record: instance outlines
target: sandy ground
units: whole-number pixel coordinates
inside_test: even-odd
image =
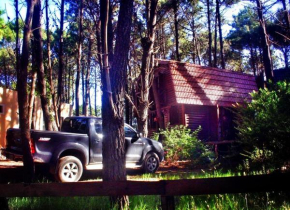
[[[16,161],[18,162],[14,161],[5,160],[1,159],[3,160],[0,159],[0,169],[3,168],[12,168],[21,167],[23,166],[23,162],[21,161]]]
[[[16,161],[18,162],[8,160],[0,159],[0,183],[17,182],[23,182],[24,169],[22,161]],[[183,173],[192,172],[189,166],[189,162],[185,161],[180,161],[182,162],[177,162],[173,164],[169,164],[164,162],[162,162],[157,172],[156,173],[168,174]],[[42,164],[36,166],[36,177],[41,180],[45,179],[49,180],[54,181],[53,175],[49,173],[49,168]],[[102,175],[102,170],[92,170],[90,171],[84,171],[81,181],[86,181],[90,180],[101,179]],[[134,179],[139,176],[143,172],[139,169],[127,169],[128,179]]]

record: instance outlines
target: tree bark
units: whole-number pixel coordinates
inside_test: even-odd
[[[47,41],[47,59],[48,61],[47,65],[49,82],[51,94],[52,99],[52,103],[54,114],[56,126],[59,128],[60,127],[58,115],[57,110],[57,105],[56,100],[57,102],[54,86],[53,77],[51,61],[51,47],[50,36],[49,23],[48,4],[48,0],[45,0],[46,21],[46,25]]]
[[[179,50],[179,38],[178,21],[178,0],[173,0],[173,4],[174,18],[175,34],[175,41],[176,55],[176,59],[177,61],[181,61]]]
[[[220,9],[220,1],[218,0],[216,0],[217,16],[218,23],[219,35],[220,50],[220,54],[221,64],[222,69],[225,69],[225,65],[224,54],[223,44],[222,29],[221,24]]]
[[[208,37],[209,45],[208,52],[209,66],[212,66],[212,38],[211,25],[210,4],[210,0],[206,0],[207,6],[207,14],[208,30]]]
[[[154,48],[155,37],[156,23],[157,15],[156,17],[158,0],[147,0],[146,3],[147,32],[146,37],[143,37],[141,41],[143,53],[142,55],[141,74],[141,95],[139,100],[138,111],[138,131],[142,133],[146,138],[148,134],[148,114],[150,102],[149,101],[149,92],[151,87],[153,83],[154,75],[153,67],[154,63]]]
[[[0,197],[0,205],[2,210],[9,210],[8,199],[4,197]]]
[[[20,56],[19,58],[20,53],[19,38],[19,19],[18,4],[18,0],[15,0],[15,13],[16,21],[15,25],[16,41],[15,53],[16,57],[16,70],[17,74],[18,74],[20,67]]]
[[[273,68],[271,54],[270,48],[269,39],[266,29],[266,24],[263,15],[263,9],[262,4],[260,0],[256,0],[257,6],[257,10],[261,28],[263,36],[261,37],[262,41],[263,55],[263,61],[265,72],[267,82],[271,81],[269,80],[273,81],[274,76],[273,73]]]
[[[284,14],[284,18],[287,28],[287,30],[290,30],[290,26],[289,13],[287,7],[286,0],[281,0],[283,6]]]
[[[93,37],[90,37],[89,39],[88,56],[87,70],[86,75],[86,87],[85,100],[86,98],[85,103],[85,116],[89,115],[88,114],[89,103],[90,91],[90,76],[91,60],[92,47],[93,41]]]
[[[286,48],[283,50],[283,54],[285,63],[285,68],[288,69],[289,67],[288,55],[289,51],[288,48]]]
[[[40,94],[41,103],[43,114],[45,126],[46,130],[53,131],[51,116],[50,116],[48,100],[46,92],[46,83],[44,70],[43,59],[43,44],[42,40],[41,23],[41,0],[35,0],[34,12],[33,17],[32,25],[33,31],[33,38],[34,38],[32,43],[33,49],[33,54],[37,75],[37,79],[38,79],[37,83]]]
[[[58,113],[59,127],[60,129],[61,119],[61,105],[63,101],[63,75],[64,67],[63,48],[63,35],[64,17],[64,0],[61,0],[61,6],[60,17],[60,21],[59,40],[59,63],[58,80],[57,99]]]
[[[104,139],[103,140],[103,181],[126,181],[125,156],[125,145],[124,122],[123,113],[124,115],[124,105],[123,101],[125,93],[126,75],[126,70],[128,58],[129,47],[131,27],[133,8],[133,0],[125,0],[120,2],[120,10],[119,14],[115,46],[114,57],[111,70],[109,66],[108,45],[107,39],[109,8],[109,0],[103,0],[101,4],[102,38],[103,61],[102,80],[102,88],[103,92],[102,99],[102,119]],[[111,201],[120,209],[128,208],[128,196],[119,196],[117,197],[111,197]]]
[[[82,63],[81,72],[82,70],[81,76],[81,80],[82,86],[81,84],[82,92],[82,98],[81,96],[82,102],[82,109],[81,111],[82,115],[85,115],[85,96],[86,98],[85,91],[85,65],[86,64]]]
[[[216,69],[217,65],[217,27],[218,23],[217,12],[216,10],[215,24],[214,37],[214,48],[213,57],[214,61],[213,62],[213,67],[215,67]]]
[[[75,96],[76,102],[75,100],[76,112],[76,116],[78,116],[80,115],[79,106],[79,90],[80,76],[81,66],[82,48],[83,31],[82,27],[83,23],[83,0],[81,0],[80,3],[79,7],[78,22],[79,23],[78,30],[78,47],[77,64],[77,72],[75,90]]]
[[[31,84],[29,98],[29,106],[28,110],[29,122],[29,128],[32,129],[33,129],[32,127],[33,115],[32,117],[33,113],[33,110],[35,98],[35,92],[36,84],[37,72],[35,71],[32,72]]]
[[[27,86],[27,77],[29,57],[30,45],[31,30],[31,26],[34,9],[34,5],[35,1],[31,0],[27,0],[27,10],[24,28],[23,35],[23,43],[22,48],[21,63],[19,71],[17,73],[17,87],[18,93],[19,115],[19,120],[21,133],[21,137],[23,154],[24,174],[24,178],[25,182],[32,182],[34,178],[34,173],[35,169],[33,160],[32,155],[30,149],[30,136],[28,110]]]

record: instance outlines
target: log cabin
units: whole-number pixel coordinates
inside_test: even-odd
[[[234,121],[233,104],[238,103],[243,103],[246,101],[250,101],[250,97],[249,93],[254,90],[258,91],[254,76],[247,74],[228,70],[202,66],[194,64],[185,63],[169,60],[158,60],[154,70],[155,76],[151,92],[154,97],[154,104],[149,119],[149,130],[153,131],[159,128],[158,124],[168,125],[169,123],[172,126],[181,124],[187,126],[192,130],[196,130],[200,125],[202,129],[199,134],[199,138],[209,143],[216,145],[220,143],[228,143],[234,140],[236,134]]]

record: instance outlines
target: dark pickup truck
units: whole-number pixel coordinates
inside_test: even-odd
[[[50,165],[50,172],[54,174],[57,180],[61,182],[73,182],[78,181],[81,177],[84,169],[88,170],[93,169],[102,169],[102,122],[100,118],[92,117],[67,117],[62,124],[61,132],[31,130],[31,151],[34,161]],[[126,168],[137,167],[142,167],[145,173],[153,173],[158,169],[160,161],[162,161],[164,157],[164,151],[161,143],[151,139],[142,137],[130,126],[125,123],[126,155]],[[20,130],[11,128],[7,130],[7,147],[1,151],[3,155],[12,160],[22,159],[22,153],[20,135]]]

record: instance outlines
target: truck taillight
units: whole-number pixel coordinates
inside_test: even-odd
[[[34,154],[35,152],[35,145],[33,139],[30,139],[30,148],[31,154]]]

